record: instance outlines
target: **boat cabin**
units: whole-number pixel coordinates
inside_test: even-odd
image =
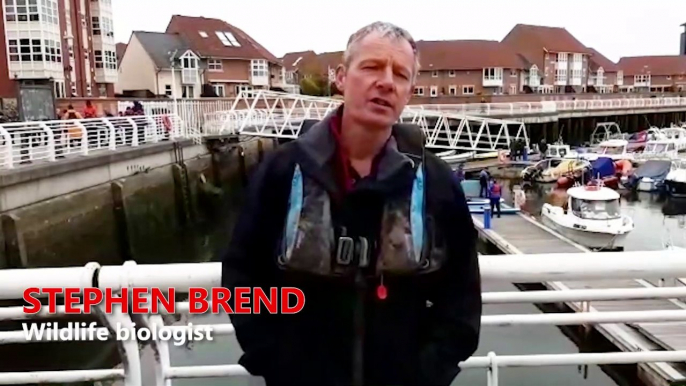
[[[568,196],[568,201],[565,210],[570,212],[574,216],[580,219],[589,220],[615,220],[621,218],[620,195],[614,190],[606,187],[591,185],[593,186],[583,186],[570,188],[567,192]]]
[[[572,153],[571,149],[569,145],[561,144],[550,144],[546,152],[546,158],[565,158],[568,154]]]
[[[678,156],[678,150],[676,144],[674,140],[664,139],[659,140],[652,140],[646,143],[644,150],[638,156],[637,158],[646,160],[651,159],[657,159],[674,158]]]
[[[605,122],[601,123],[598,123],[595,128],[591,135],[590,141],[590,145],[594,146],[610,140],[619,139],[624,139],[624,135],[621,130],[618,124],[614,122]]]

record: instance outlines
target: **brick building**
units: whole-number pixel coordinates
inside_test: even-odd
[[[0,52],[0,97],[7,98],[17,97],[17,84],[52,84],[56,97],[74,96],[85,97],[114,96],[114,84],[117,80],[117,65],[111,0],[4,0],[4,7],[0,9],[2,24],[0,30],[1,37],[0,42],[4,47]]]
[[[203,85],[209,84],[218,96],[223,97],[235,96],[242,90],[269,88],[279,88],[283,86],[285,73],[280,61],[266,49],[240,29],[219,19],[173,15],[165,32],[149,32],[137,31],[132,34],[122,58],[117,92],[126,95],[144,96],[147,94],[173,96],[184,98],[196,98],[201,96]]]
[[[686,86],[686,56],[682,55],[674,55],[672,56],[654,56],[624,57],[618,62],[618,66],[623,72],[623,83],[620,87],[622,92],[682,92]]]

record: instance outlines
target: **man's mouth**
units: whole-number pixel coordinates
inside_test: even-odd
[[[391,103],[384,99],[380,98],[374,98],[370,101],[373,103],[384,107],[388,107],[390,108],[392,107]]]

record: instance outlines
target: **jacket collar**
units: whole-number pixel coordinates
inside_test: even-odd
[[[330,189],[337,191],[335,180],[327,168],[336,153],[336,140],[330,129],[335,115],[339,113],[340,109],[326,115],[322,120],[314,125],[295,141],[302,154],[311,162],[314,170],[313,174]],[[414,170],[415,162],[410,157],[399,151],[397,142],[392,134],[385,146],[384,153],[379,163],[376,175],[376,183],[386,185],[405,170]]]

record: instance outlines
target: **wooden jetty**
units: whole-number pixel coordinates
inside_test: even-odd
[[[574,242],[545,226],[529,215],[519,213],[491,219],[489,229],[484,229],[483,214],[474,214],[472,218],[479,232],[480,238],[494,245],[505,254],[567,253],[590,252],[590,250]],[[672,350],[686,350],[686,322],[672,323],[596,324],[594,328],[621,351]],[[566,302],[567,306],[576,312],[641,311],[644,310],[674,310],[685,309],[686,305],[677,300],[663,299],[649,300],[600,301],[586,302]],[[686,365],[682,363],[647,363],[638,365],[638,377],[648,385],[663,386],[686,383]],[[551,290],[558,290],[600,288],[643,288],[657,285],[644,280],[611,280],[580,282],[553,282],[541,283]]]

